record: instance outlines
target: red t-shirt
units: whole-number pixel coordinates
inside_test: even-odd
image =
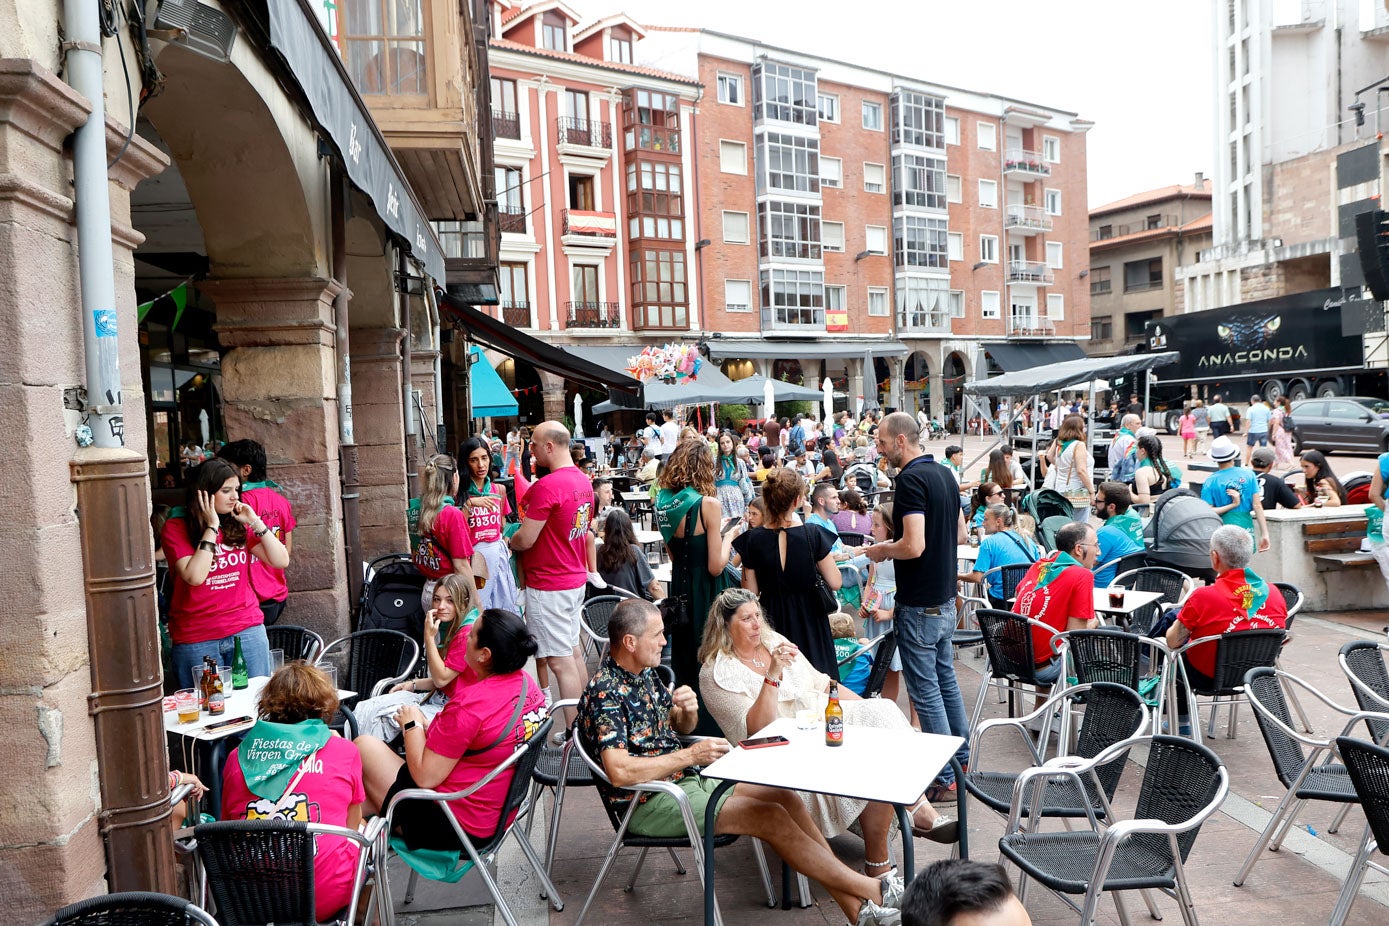
[[[427,729],[426,747],[438,755],[459,759],[452,772],[434,789],[442,793],[462,791],[481,779],[493,768],[526,742],[546,716],[543,693],[537,681],[524,671],[478,679],[472,669],[465,666],[456,680],[451,698]],[[486,837],[494,832],[513,775],[506,773],[499,776],[465,801],[453,801],[448,805],[465,831],[472,835]],[[526,698],[520,714],[509,735],[493,746],[514,713],[523,677],[526,681]],[[464,755],[473,749],[486,749],[475,755]]]
[[[224,771],[221,815],[223,820],[243,820],[276,819],[297,822],[309,822],[346,827],[350,808],[365,799],[361,755],[352,743],[339,736],[331,736],[325,745],[305,761],[313,763],[290,791],[278,802],[258,797],[248,789],[240,766],[238,751],[233,751],[227,760]],[[315,918],[323,923],[347,905],[350,900],[357,861],[357,845],[339,836],[317,836],[314,862]]]
[[[568,590],[583,587],[587,580],[586,539],[594,504],[592,483],[576,466],[566,466],[551,472],[531,485],[520,505],[522,520],[541,520],[545,523],[533,547],[525,553],[524,562],[526,582],[529,587],[545,591]]]
[[[466,512],[468,525],[474,544],[493,542],[502,539],[504,519],[511,511],[507,497],[505,487],[493,484],[491,488],[491,495],[500,499],[500,506],[496,508],[476,506],[462,509]]]
[[[1017,587],[1014,611],[1053,627],[1058,632],[1065,632],[1070,617],[1087,621],[1094,618],[1094,574],[1082,566],[1067,566],[1050,582],[1043,587],[1037,588],[1038,577],[1045,559],[1033,564]],[[1051,635],[1039,628],[1032,628],[1034,655],[1038,665],[1044,665],[1054,657],[1055,653],[1051,646]]]
[[[1244,604],[1249,586],[1243,570],[1230,570],[1218,577],[1214,584],[1195,589],[1183,605],[1177,619],[1187,628],[1192,639],[1246,630],[1285,628],[1287,616],[1286,603],[1279,590],[1270,586],[1267,599],[1252,617]],[[1216,646],[1214,642],[1191,649],[1186,655],[1191,667],[1208,676],[1213,675]]]
[[[290,503],[281,493],[267,485],[241,490],[241,500],[245,502],[260,516],[267,528],[283,543],[286,535],[292,532],[297,526]],[[284,570],[273,568],[255,557],[251,565],[251,581],[259,601],[284,601],[288,592]]]
[[[217,549],[205,581],[200,586],[191,586],[178,577],[177,569],[169,570],[174,579],[174,590],[170,606],[169,630],[174,644],[194,643],[225,638],[264,621],[250,576],[251,549],[261,541],[253,532],[247,531],[247,548],[225,546],[220,530],[217,536]],[[160,540],[170,565],[197,552],[195,542],[189,540],[185,519],[178,517],[167,520]]]
[[[422,535],[414,554],[414,563],[428,579],[439,579],[454,572],[452,560],[456,559],[469,560],[473,554],[473,540],[468,528],[468,520],[461,510],[447,502],[434,520],[431,530],[427,535]]]

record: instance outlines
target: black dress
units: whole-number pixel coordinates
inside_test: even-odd
[[[833,541],[831,534],[818,526],[811,525],[780,529],[757,528],[738,538],[744,568],[751,568],[756,576],[762,607],[771,626],[797,646],[816,669],[834,678],[838,677],[836,656],[827,617],[814,583],[818,562],[830,553]],[[781,563],[778,536],[784,532],[787,539],[786,564]]]

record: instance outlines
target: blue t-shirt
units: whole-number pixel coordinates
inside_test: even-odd
[[[1382,481],[1389,485],[1389,453],[1379,455],[1378,460],[1379,470]]]
[[[832,534],[834,539],[830,552],[836,553],[844,551],[843,541],[839,539],[839,530],[837,525],[826,519],[815,514],[811,514],[805,517],[806,525],[816,525],[826,530]]]
[[[987,535],[981,543],[975,566],[975,570],[982,573],[999,566],[1034,562],[1040,555],[1036,545],[1015,530],[1010,530]],[[995,598],[1003,598],[1002,576],[999,572],[987,577],[988,593]]]
[[[1250,407],[1247,414],[1248,432],[1252,434],[1268,433],[1271,414],[1271,409],[1263,403],[1257,403]]]
[[[1145,548],[1123,530],[1106,524],[1097,530],[1098,563],[1107,563],[1132,553],[1140,552]],[[1117,575],[1117,564],[1111,564],[1095,574],[1095,588],[1107,587]]]
[[[1221,507],[1230,503],[1229,488],[1237,488],[1240,493],[1240,501],[1237,507],[1226,512],[1221,516],[1224,523],[1237,525],[1252,532],[1254,525],[1252,514],[1255,494],[1260,491],[1256,475],[1252,470],[1238,466],[1221,469],[1209,475],[1203,483],[1201,494],[1203,500],[1215,507]]]

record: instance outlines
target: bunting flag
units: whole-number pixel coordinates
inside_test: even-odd
[[[167,292],[137,306],[137,322],[143,323],[156,302],[168,297],[175,304],[175,313],[171,329],[176,329],[187,306],[188,300],[188,286],[192,278],[190,278]]]

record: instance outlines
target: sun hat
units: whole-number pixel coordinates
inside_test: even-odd
[[[1232,441],[1223,435],[1212,442],[1209,453],[1212,460],[1218,463],[1236,459],[1239,455],[1239,451]]]

